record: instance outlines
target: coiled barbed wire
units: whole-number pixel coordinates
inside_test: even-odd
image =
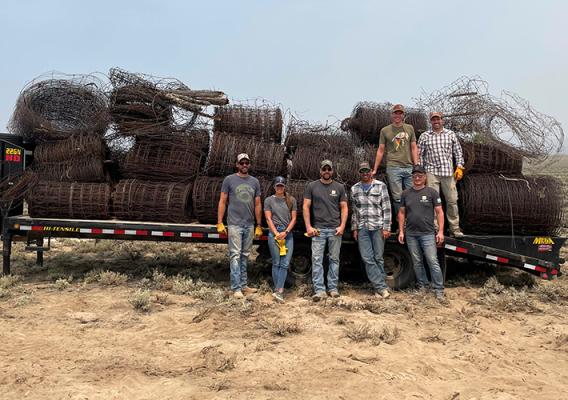
[[[223,132],[235,135],[241,135],[252,136],[256,139],[280,144],[282,137],[283,117],[280,108],[265,104],[252,106],[239,104],[219,107],[216,110],[214,120],[214,131],[219,132]]]
[[[465,164],[465,169],[467,174],[476,173],[500,173],[517,175],[522,173],[523,165],[523,157],[512,148],[503,144],[476,143],[461,141]]]
[[[46,79],[40,77],[26,85],[20,94],[16,103],[15,109],[8,126],[10,132],[24,137],[26,141],[34,143],[49,140],[57,140],[64,139],[74,134],[102,135],[106,130],[110,121],[107,98],[103,90],[104,85],[96,77],[89,75],[70,75],[52,74],[52,78]]]
[[[49,218],[110,219],[110,198],[111,190],[110,185],[106,184],[86,183],[75,183],[44,181],[39,181],[26,196],[30,216],[36,218],[44,217]]]
[[[298,147],[309,147],[328,150],[335,149],[349,155],[354,151],[355,147],[358,142],[350,135],[343,132],[334,125],[320,124],[313,123],[296,119],[293,119],[287,127],[285,143],[288,153],[293,154]]]
[[[129,220],[182,223],[191,221],[191,200],[192,184],[176,183],[166,183],[143,181],[142,180],[124,180],[119,182],[112,194],[112,213],[116,218]]]

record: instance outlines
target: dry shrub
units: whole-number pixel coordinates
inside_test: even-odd
[[[33,300],[33,298],[31,294],[25,294],[23,295],[18,297],[14,299],[14,304],[16,307],[23,306],[30,304]]]
[[[172,290],[175,294],[182,295],[186,295],[193,291],[195,286],[193,281],[191,278],[187,278],[180,275],[173,278],[172,286]]]
[[[265,329],[269,331],[272,335],[277,336],[283,337],[288,335],[301,333],[304,330],[300,323],[297,319],[293,320],[281,320],[277,319],[272,321],[264,320],[259,322],[259,326],[261,329]]]
[[[376,341],[377,337],[382,342],[386,343],[390,345],[395,344],[399,340],[400,336],[400,330],[397,326],[392,327],[385,325],[382,328],[373,339]],[[379,344],[378,342],[374,344]]]
[[[0,289],[9,289],[15,286],[21,281],[21,277],[18,275],[5,275],[0,277]]]
[[[362,324],[358,324],[348,327],[345,331],[346,337],[356,342],[362,342],[368,340],[374,345],[378,345],[383,342],[391,345],[397,342],[400,337],[400,331],[398,327],[391,327],[384,324],[380,330],[374,330],[367,322]]]
[[[90,270],[86,273],[85,274],[83,278],[84,279],[84,283],[87,284],[95,283],[99,281],[99,277],[102,271],[98,269],[93,269],[95,270]]]
[[[127,276],[121,273],[116,272],[107,270],[99,273],[97,279],[100,284],[106,286],[118,286],[123,285],[127,282],[128,278]]]
[[[68,278],[61,278],[56,280],[54,284],[54,287],[58,290],[62,291],[66,289],[70,286],[72,279],[72,277]]]
[[[375,335],[374,331],[369,324],[365,323],[361,324],[357,324],[350,326],[346,328],[345,333],[346,337],[356,342],[360,342],[371,339]]]
[[[173,286],[173,282],[169,279],[168,279],[166,275],[157,269],[155,269],[152,274],[152,285],[155,289],[160,290],[171,290]]]
[[[544,282],[539,284],[534,288],[534,292],[537,296],[538,299],[544,302],[548,302],[563,303],[568,302],[568,287],[564,286],[559,280],[554,282]]]
[[[298,297],[307,298],[311,297],[311,296],[313,292],[312,286],[307,284],[302,284],[297,286],[296,291]]]
[[[150,302],[151,296],[150,291],[143,289],[139,289],[133,293],[128,300],[135,310],[146,312],[150,311],[151,305],[151,300]]]
[[[411,306],[405,303],[399,301],[391,300],[382,300],[380,301],[369,301],[362,303],[361,308],[370,312],[374,314],[397,314],[412,313],[413,311]]]
[[[476,304],[484,305],[496,311],[517,312],[539,312],[541,311],[536,305],[534,301],[530,296],[528,291],[525,288],[518,290],[514,288],[507,288],[498,282],[495,277],[491,277],[481,289],[478,298],[472,302]]]

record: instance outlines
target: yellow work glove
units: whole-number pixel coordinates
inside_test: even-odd
[[[220,223],[216,225],[217,232],[220,234],[224,234],[227,235],[227,230],[224,224],[222,223]]]
[[[279,250],[279,254],[280,256],[284,256],[287,254],[286,239],[283,239],[279,240],[275,240],[278,247],[280,251]]]
[[[259,225],[257,225],[255,229],[255,236],[257,239],[261,237],[263,235],[263,231],[261,226]]]
[[[455,171],[454,174],[454,179],[457,181],[461,180],[463,177],[464,172],[464,168],[458,166]]]

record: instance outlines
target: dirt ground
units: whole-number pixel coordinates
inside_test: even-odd
[[[342,298],[312,304],[309,286],[303,285],[288,291],[285,305],[272,303],[267,273],[259,263],[251,265],[251,280],[261,291],[241,301],[230,297],[223,245],[169,245],[60,240],[46,256],[45,267],[35,267],[32,253],[24,253],[22,244],[14,247],[14,274],[0,279],[0,390],[2,399],[308,399],[563,399],[568,391],[568,277],[547,282],[518,271],[460,264],[448,275],[446,304],[438,303],[430,293],[399,291],[386,300],[372,298],[366,284],[348,281],[341,285]]]

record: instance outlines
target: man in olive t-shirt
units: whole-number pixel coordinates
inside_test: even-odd
[[[338,286],[340,247],[341,249],[342,236],[346,226],[348,213],[347,196],[344,186],[332,180],[333,166],[331,160],[322,160],[320,170],[320,179],[309,183],[305,188],[303,207],[303,216],[306,227],[306,235],[312,238],[312,279],[315,293],[313,297],[314,302],[327,297],[324,281],[323,259],[326,242],[328,246],[329,268],[327,278],[327,288],[331,297],[339,297]]]
[[[379,140],[379,146],[376,155],[375,164],[372,172],[375,176],[380,166],[383,158],[386,153],[386,174],[388,181],[392,199],[394,204],[394,214],[396,218],[400,204],[401,195],[403,190],[409,188],[412,184],[411,174],[413,165],[419,164],[418,151],[414,129],[412,125],[403,123],[405,112],[404,106],[400,104],[395,104],[392,109],[391,118],[392,123],[381,130]]]

